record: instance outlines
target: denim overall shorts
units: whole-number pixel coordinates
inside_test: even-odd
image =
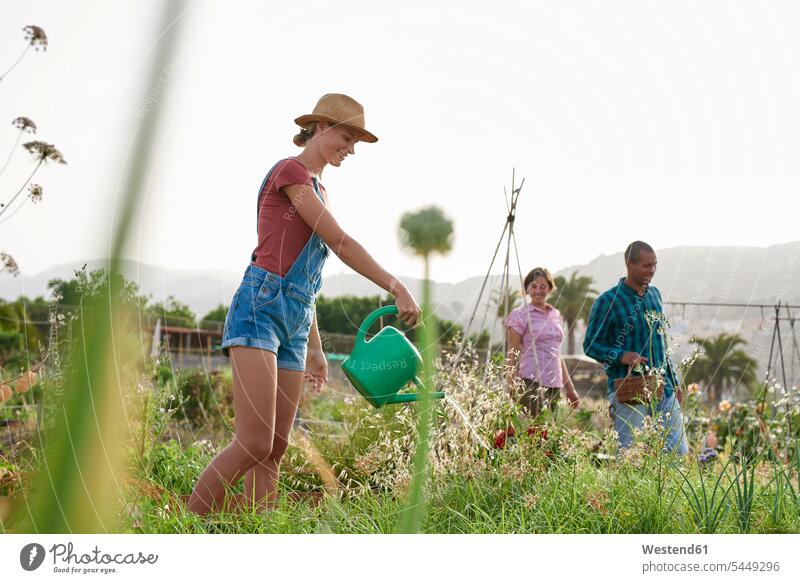
[[[246,269],[241,283],[234,295],[225,322],[221,347],[224,354],[229,357],[228,347],[243,346],[267,350],[276,354],[278,368],[296,371],[305,371],[308,337],[314,313],[316,296],[321,286],[321,272],[330,251],[326,243],[314,232],[284,278],[251,263]],[[324,203],[316,179],[312,179],[315,192]]]

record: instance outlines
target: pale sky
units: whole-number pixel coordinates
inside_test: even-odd
[[[768,245],[796,239],[800,149],[800,6],[795,2],[509,2],[444,4],[432,2],[244,2],[196,0],[184,15],[176,59],[164,72],[168,93],[154,97],[166,108],[156,144],[155,163],[140,204],[128,258],[166,267],[243,271],[255,243],[255,199],[263,176],[277,159],[300,152],[292,144],[295,117],[310,112],[322,93],[345,92],[365,104],[367,127],[381,139],[377,144],[359,144],[341,168],[328,168],[323,176],[337,221],[393,274],[420,277],[421,263],[400,249],[396,232],[401,213],[431,204],[439,204],[456,223],[455,247],[448,256],[434,261],[432,276],[442,282],[484,274],[506,217],[503,187],[510,188],[512,166],[524,183],[516,224],[522,268],[543,264],[555,270],[618,251],[635,238],[661,248],[683,245]],[[144,79],[158,35],[159,2],[0,1],[0,72],[5,71],[25,47],[21,28],[32,23],[46,29],[49,51],[29,54],[0,84],[0,168],[17,136],[10,122],[21,114],[34,119],[40,130],[36,138],[56,144],[69,165],[43,168],[34,180],[45,188],[42,203],[27,205],[0,227],[0,250],[13,254],[24,273],[33,274],[57,264],[106,256],[124,161],[145,91]],[[0,180],[0,200],[7,202],[34,166],[21,146]],[[350,270],[335,258],[326,265],[326,274]]]

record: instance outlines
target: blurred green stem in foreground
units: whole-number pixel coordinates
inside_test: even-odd
[[[136,128],[129,166],[122,193],[110,251],[108,287],[93,300],[82,305],[69,360],[71,364],[62,399],[50,426],[37,437],[44,450],[44,456],[29,499],[20,502],[19,525],[11,525],[14,532],[59,533],[101,533],[118,531],[122,493],[125,485],[119,472],[126,462],[125,431],[132,432],[132,412],[123,410],[125,392],[133,390],[140,363],[134,358],[142,349],[134,344],[135,337],[126,330],[126,316],[120,308],[120,291],[117,285],[120,261],[147,175],[168,76],[164,73],[172,58],[179,23],[184,11],[182,0],[162,4],[163,10],[155,49]]]
[[[402,533],[419,533],[425,514],[425,504],[424,488],[426,480],[430,425],[433,405],[430,395],[434,382],[434,366],[438,351],[438,338],[436,318],[433,312],[430,294],[430,255],[434,252],[447,253],[452,247],[453,224],[438,207],[429,207],[414,213],[404,213],[400,223],[400,237],[403,244],[415,254],[421,256],[424,262],[424,269],[421,341],[423,364],[423,387],[419,388],[417,439],[412,478],[407,499],[401,514],[398,531]]]

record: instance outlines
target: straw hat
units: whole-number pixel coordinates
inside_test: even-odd
[[[360,140],[373,143],[377,141],[377,137],[365,129],[364,110],[362,105],[348,96],[341,94],[326,94],[320,98],[311,114],[300,116],[294,120],[297,125],[305,128],[309,123],[322,121],[334,124],[343,125],[356,131]]]

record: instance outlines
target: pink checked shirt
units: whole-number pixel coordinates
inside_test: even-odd
[[[537,381],[543,386],[554,388],[559,388],[563,386],[560,348],[564,335],[562,318],[559,311],[548,304],[546,312],[529,303],[513,310],[506,319],[506,326],[522,336],[522,343],[519,368],[520,377]],[[530,348],[533,340],[535,348]]]

